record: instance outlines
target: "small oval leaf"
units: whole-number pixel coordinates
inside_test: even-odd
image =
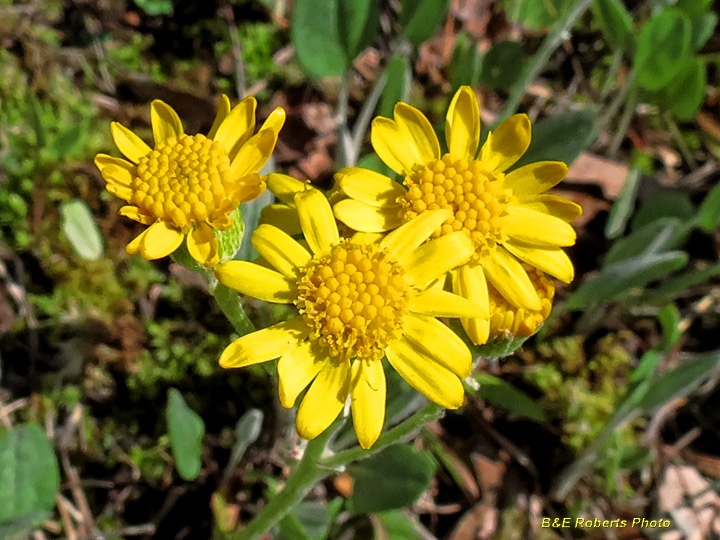
[[[179,390],[172,388],[168,392],[168,399],[166,412],[168,425],[168,433],[173,454],[176,461],[176,467],[181,477],[186,480],[194,480],[199,474],[201,466],[202,441],[205,429],[204,423],[200,416],[188,406]]]

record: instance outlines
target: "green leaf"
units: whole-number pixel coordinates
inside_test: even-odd
[[[530,29],[537,29],[549,26],[560,20],[567,11],[573,0],[505,0],[505,4],[508,18],[513,22],[517,22]]]
[[[540,120],[533,127],[532,141],[528,150],[513,168],[543,160],[558,160],[569,164],[586,148],[590,145],[595,138],[595,112],[589,109],[580,109],[563,112]]]
[[[95,261],[102,258],[104,251],[103,239],[96,222],[87,204],[78,198],[62,202],[60,209],[61,215],[61,231],[70,244],[77,256],[84,260]]]
[[[709,353],[697,355],[675,368],[663,374],[651,383],[648,390],[640,401],[639,407],[647,413],[651,413],[658,407],[674,399],[687,396],[708,379],[714,372],[720,368],[720,352],[714,351]]]
[[[625,294],[631,289],[643,287],[655,280],[663,277],[685,266],[688,261],[688,255],[681,251],[672,251],[663,253],[652,253],[644,254],[612,264],[604,268],[594,277],[582,284],[568,299],[567,305],[568,309],[577,309],[595,303],[611,301]]]
[[[501,406],[517,416],[528,418],[537,422],[544,422],[546,418],[541,406],[524,392],[518,389],[509,383],[500,378],[484,373],[479,373],[473,376],[480,384],[480,390],[468,389],[469,393],[476,395],[496,405]]]
[[[696,210],[687,193],[681,190],[665,190],[643,202],[636,212],[631,221],[631,230],[636,231],[654,221],[672,217],[678,219],[683,225],[694,219]]]
[[[172,15],[174,9],[172,0],[135,0],[136,5],[143,10],[146,14],[151,16],[168,15]]]
[[[323,540],[327,538],[330,528],[335,521],[343,502],[341,498],[335,498],[329,505],[321,501],[304,501],[297,505],[290,514],[283,518],[279,525],[278,540]]]
[[[391,510],[393,511],[382,512],[377,514],[378,522],[375,523],[376,529],[376,540],[386,539],[399,540],[417,540],[418,536],[418,532],[412,519],[400,510]],[[380,532],[376,528],[381,528]]]
[[[674,7],[681,10],[693,19],[711,10],[713,0],[678,0],[675,2],[672,0],[663,0],[666,5],[674,5]]]
[[[632,48],[634,40],[634,29],[632,17],[621,0],[595,0],[592,4],[590,8],[596,21],[609,45],[616,50],[628,51]]]
[[[661,325],[666,348],[674,347],[679,341],[684,331],[679,326],[681,319],[680,313],[674,304],[668,304],[659,311],[658,315],[658,319]]]
[[[463,31],[458,36],[456,40],[451,59],[448,65],[448,69],[449,79],[451,83],[451,90],[450,94],[454,94],[460,86],[465,85],[474,86],[479,79],[482,64],[477,42],[469,38],[467,32]]]
[[[318,79],[327,76],[340,76],[350,67],[340,34],[339,13],[339,0],[295,0],[291,24],[291,41],[295,49],[296,55],[300,64],[309,76]]]
[[[682,69],[690,58],[691,50],[691,25],[690,18],[683,12],[677,9],[667,8],[658,15],[652,17],[642,30],[638,38],[634,64],[638,82],[641,87],[647,90],[654,91],[659,90],[670,84]]]
[[[692,50],[696,52],[701,49],[712,35],[718,20],[718,15],[713,12],[706,12],[708,13],[703,13],[692,20],[692,35],[691,46]]]
[[[605,266],[643,254],[662,252],[677,246],[682,238],[682,223],[676,218],[669,217],[651,222],[628,236],[617,241],[609,250],[604,262]]]
[[[347,60],[351,64],[353,59],[368,46],[372,43],[376,36],[379,25],[379,3],[374,0],[339,0],[338,20],[339,24],[339,34],[341,42],[345,50]]]
[[[392,117],[395,104],[402,101],[407,101],[412,80],[412,75],[410,63],[407,57],[396,53],[389,61],[385,71],[387,77],[387,81],[381,95],[378,112],[380,116],[388,117]]]
[[[612,239],[621,235],[625,228],[629,219],[633,212],[641,175],[637,169],[632,169],[625,182],[609,214],[605,229],[605,238]]]
[[[720,183],[717,183],[706,196],[700,206],[698,213],[698,224],[705,232],[712,233],[720,224]]]
[[[0,530],[4,533],[3,538],[19,534],[32,528],[41,522],[54,507],[60,480],[58,466],[52,445],[45,432],[40,426],[34,424],[16,425],[0,436]]]
[[[652,299],[663,299],[672,298],[685,292],[692,288],[705,283],[709,280],[720,274],[720,263],[716,263],[706,268],[696,269],[679,274],[676,278],[661,285],[656,289],[648,294]]]
[[[698,58],[690,58],[686,63],[683,69],[672,82],[664,91],[668,105],[674,116],[681,120],[691,120],[699,112],[704,100],[707,82],[705,64]]]
[[[520,81],[523,75],[524,66],[526,62],[523,47],[521,43],[514,41],[500,41],[495,43],[482,59],[482,67],[480,71],[479,80],[483,83],[493,88],[505,90],[511,89],[514,85]]]
[[[180,392],[171,387],[168,392],[168,400],[166,410],[169,436],[172,450],[178,472],[183,479],[190,481],[195,479],[199,474],[201,466],[202,441],[205,430],[204,420],[188,406]]]
[[[402,10],[400,19],[403,30],[402,36],[413,45],[417,47],[424,42],[434,36],[438,28],[443,21],[449,6],[449,0],[401,0]]]
[[[409,445],[399,444],[387,448],[377,454],[350,466],[349,470],[355,481],[353,494],[351,499],[354,511],[358,513],[367,513],[380,512],[404,507],[413,504],[427,488],[434,472],[434,462],[429,452],[419,452]]]

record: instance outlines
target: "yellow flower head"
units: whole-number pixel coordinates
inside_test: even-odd
[[[252,236],[253,245],[273,269],[242,261],[229,261],[215,266],[215,274],[222,283],[246,295],[271,302],[295,304],[301,314],[292,319],[242,337],[230,344],[219,358],[222,368],[242,367],[278,358],[280,400],[284,407],[292,407],[301,392],[309,386],[297,414],[296,427],[301,436],[311,440],[333,423],[350,395],[354,427],[361,445],[367,449],[378,439],[384,424],[386,389],[382,360],[383,356],[410,385],[437,404],[453,409],[461,406],[464,395],[461,379],[471,373],[471,353],[461,339],[436,317],[477,317],[483,310],[468,300],[435,288],[427,288],[427,284],[472,257],[473,245],[466,233],[451,234],[425,242],[450,215],[447,210],[427,212],[385,236],[379,244],[341,238],[328,201],[317,189],[309,188],[295,194],[293,200],[309,250],[274,225],[261,224]]]
[[[187,250],[195,260],[206,266],[214,266],[219,260],[218,243],[213,230],[228,230],[234,224],[230,215],[241,203],[254,199],[264,191],[265,183],[257,174],[273,152],[279,132],[285,120],[285,111],[279,107],[272,112],[258,133],[254,135],[256,100],[252,97],[246,98],[231,110],[228,96],[222,96],[214,123],[207,136],[201,134],[189,135],[184,133],[181,121],[175,111],[163,101],[156,100],[151,103],[151,118],[155,147],[151,148],[134,133],[115,121],[110,126],[117,148],[128,160],[102,154],[96,155],[95,162],[107,184],[106,190],[128,202],[119,213],[149,227],[127,245],[127,252],[133,254],[139,252],[148,260],[160,258],[173,253],[187,236]]]
[[[489,339],[506,339],[516,337],[528,337],[534,334],[550,314],[555,290],[554,282],[546,277],[543,272],[523,262],[523,267],[526,271],[541,301],[541,310],[530,310],[523,308],[519,308],[509,303],[492,285],[488,285],[489,303]]]
[[[379,116],[372,123],[371,142],[379,157],[403,178],[403,185],[375,172],[354,166],[337,172],[336,178],[341,188],[350,198],[339,202],[334,207],[336,218],[357,231],[378,232],[390,231],[429,211],[443,209],[450,212],[449,217],[432,232],[432,238],[439,238],[461,231],[466,232],[473,241],[474,253],[470,260],[452,272],[452,291],[482,306],[484,315],[474,319],[462,318],[462,324],[475,345],[488,341],[490,309],[489,284],[512,306],[531,312],[542,312],[543,302],[521,261],[566,282],[573,280],[574,268],[561,247],[573,245],[576,235],[570,224],[582,211],[578,205],[558,196],[542,193],[562,180],[568,168],[563,162],[542,161],[507,172],[527,150],[531,137],[531,123],[525,114],[514,115],[491,132],[479,152],[480,126],[479,105],[472,89],[466,86],[460,88],[454,97],[447,113],[445,134],[449,151],[441,155],[439,142],[429,121],[420,111],[404,103],[396,104],[393,120]]]

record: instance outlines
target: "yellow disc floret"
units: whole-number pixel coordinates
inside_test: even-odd
[[[230,173],[230,159],[223,145],[200,134],[168,138],[157,145],[155,149],[138,161],[137,172],[131,187],[134,192],[130,202],[159,220],[172,222],[181,229],[185,229],[190,225],[217,219],[234,210],[239,203],[232,200],[231,195],[232,177]]]
[[[305,269],[305,273],[298,281],[299,296],[295,302],[307,324],[314,330],[311,339],[316,339],[334,356],[344,358],[381,359],[390,341],[399,335],[408,308],[407,299],[409,288],[401,265],[388,257],[387,252],[376,245],[356,244],[348,240],[344,240],[330,251],[329,255],[312,260]]]
[[[546,277],[543,272],[527,264],[522,263],[540,299],[542,306],[539,311],[533,311],[521,308],[517,308],[511,304],[492,286],[488,286],[490,314],[490,339],[497,337],[503,337],[507,335],[527,337],[534,334],[550,314],[555,290],[554,282]]]
[[[449,209],[454,215],[432,234],[434,238],[456,231],[467,230],[476,245],[475,260],[489,256],[494,252],[497,243],[502,243],[505,239],[501,224],[501,218],[505,213],[511,194],[502,188],[500,181],[504,174],[488,170],[480,160],[453,159],[449,154],[445,154],[438,160],[434,160],[424,165],[416,165],[412,172],[405,177],[408,192],[397,200],[403,208],[403,221],[408,221],[427,210],[442,209]]]

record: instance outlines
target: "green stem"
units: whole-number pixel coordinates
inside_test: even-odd
[[[364,459],[376,454],[388,447],[399,442],[403,439],[430,422],[438,419],[444,411],[443,407],[433,404],[429,404],[398,425],[384,433],[370,449],[366,450],[360,447],[356,447],[340,452],[321,461],[320,466],[332,469],[342,466],[348,463]]]
[[[288,478],[282,491],[274,496],[262,510],[241,530],[229,537],[233,540],[251,540],[259,537],[275,525],[297,505],[313,487],[317,483],[333,471],[329,469],[322,469],[318,467],[318,462],[325,448],[325,444],[332,433],[330,428],[322,434],[308,443],[303,457],[293,470]]]
[[[558,22],[550,34],[545,39],[532,60],[525,70],[521,79],[513,88],[503,110],[499,115],[496,121],[496,125],[515,113],[525,94],[526,88],[537,76],[546,65],[552,54],[563,41],[567,39],[566,35],[578,20],[590,6],[593,0],[576,0],[564,19]]]
[[[338,468],[349,463],[367,458],[378,453],[389,446],[397,443],[421,428],[427,423],[437,419],[442,415],[444,409],[434,404],[430,404],[381,436],[371,449],[367,450],[357,447],[340,452],[325,459],[321,459],[326,444],[333,434],[335,430],[329,429],[308,444],[302,459],[292,471],[282,491],[273,497],[263,509],[250,521],[246,527],[230,536],[231,540],[251,540],[258,537],[275,525],[296,506],[315,485]]]
[[[223,312],[238,333],[242,336],[254,331],[254,326],[247,315],[240,301],[237,293],[220,283],[216,281],[210,285],[211,291],[216,301]]]

